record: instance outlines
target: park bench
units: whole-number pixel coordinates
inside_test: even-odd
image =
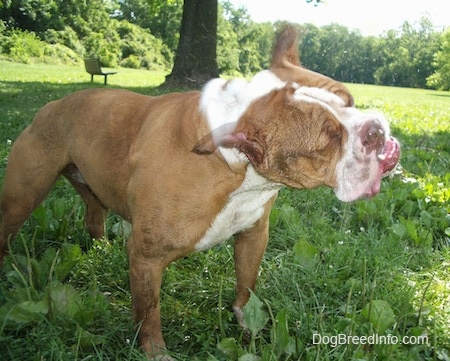
[[[104,83],[106,86],[107,82],[107,76],[110,75],[118,73],[116,72],[106,72],[102,71],[100,63],[100,60],[97,58],[86,58],[88,59],[84,59],[85,67],[86,71],[90,74],[91,74],[91,82],[93,82],[94,76],[95,75],[103,75],[104,77]]]

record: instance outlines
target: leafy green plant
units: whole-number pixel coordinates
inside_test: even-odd
[[[362,309],[361,314],[364,318],[371,322],[375,330],[380,334],[384,334],[385,331],[396,323],[396,318],[394,313],[389,303],[383,300],[372,300]]]
[[[138,57],[134,55],[131,55],[121,61],[120,64],[122,67],[138,69],[141,67],[141,61]]]
[[[279,360],[283,356],[292,356],[296,354],[296,345],[295,338],[289,334],[287,309],[281,309],[275,318],[269,307],[270,317],[272,324],[270,331],[270,343],[266,343],[262,340],[257,346],[257,339],[269,320],[269,315],[264,308],[264,304],[252,291],[249,301],[244,308],[244,322],[247,328],[244,332],[249,333],[250,337],[249,345],[247,349],[240,345],[240,343],[233,338],[225,338],[221,340],[217,347],[222,353],[226,355],[228,360],[246,361],[269,360]],[[210,355],[209,360],[218,360]]]
[[[64,243],[59,251],[48,247],[40,259],[32,258],[28,250],[26,256],[14,255],[6,258],[4,268],[6,279],[10,292],[4,304],[0,308],[0,334],[7,330],[20,328],[25,333],[29,332],[40,324],[48,322],[63,327],[68,338],[74,340],[78,340],[78,347],[91,347],[103,341],[102,336],[91,333],[87,330],[93,325],[97,315],[107,309],[108,301],[102,294],[94,289],[84,292],[79,291],[69,284],[64,283],[72,271],[74,267],[81,259],[81,248],[76,245]]]
[[[173,55],[166,45],[159,39],[153,36],[148,29],[144,29],[127,21],[122,21],[118,22],[115,22],[116,30],[120,37],[120,44],[122,60],[121,65],[126,67],[137,68],[144,67],[150,70],[169,69],[173,59]],[[139,64],[137,64],[137,60],[139,60]]]
[[[2,51],[3,52],[10,55],[12,59],[19,62],[28,63],[34,58],[41,59],[44,54],[44,48],[48,45],[43,42],[33,33],[24,31],[10,31],[8,36],[3,38]]]
[[[25,63],[27,64],[39,62],[44,62],[50,64],[63,64],[77,65],[81,63],[81,58],[70,48],[62,44],[50,44],[41,40],[35,33],[31,32],[16,30],[9,30],[0,35],[0,52],[5,57],[17,62]]]
[[[97,57],[101,59],[102,66],[109,67],[117,67],[118,65],[121,53],[120,46],[119,47],[120,39],[118,34],[110,30],[108,34],[92,32],[82,40],[85,48],[85,53],[86,57]]]
[[[34,241],[39,242],[43,240],[48,243],[51,242],[62,242],[73,239],[78,240],[80,246],[84,249],[89,248],[92,243],[88,236],[84,221],[84,207],[80,198],[74,196],[69,202],[55,195],[55,197],[51,197],[33,211],[30,220],[30,225],[33,229]],[[72,188],[67,191],[73,192]]]

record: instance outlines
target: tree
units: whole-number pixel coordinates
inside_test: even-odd
[[[272,50],[274,27],[271,23],[256,23],[252,21],[245,7],[241,7],[237,9],[228,1],[221,2],[223,12],[219,18],[219,40],[218,47],[220,63],[227,62],[231,60],[236,63],[234,70],[245,76],[250,75],[267,68],[269,65],[269,55]],[[236,45],[226,48],[221,47],[227,42],[226,36],[235,38]],[[224,28],[229,29],[229,34],[224,34]]]
[[[178,33],[179,32],[183,6],[183,0],[120,0],[118,5],[120,9],[117,13],[116,17],[120,20],[126,20],[145,29],[149,29],[151,34],[159,38],[175,53],[179,38]]]
[[[218,0],[184,0],[183,13],[180,34],[180,38],[175,57],[175,61],[171,74],[167,76],[164,86],[177,86],[195,88],[202,86],[208,80],[219,75],[218,65],[216,56],[217,52],[217,32]],[[323,0],[305,0],[307,2],[317,5]],[[265,46],[260,43],[258,47]],[[252,65],[254,61],[249,60]]]
[[[450,90],[450,28],[442,35],[442,42],[440,50],[435,54],[435,60],[434,64],[437,70],[427,79],[427,85],[436,89],[445,90]]]
[[[220,73],[235,76],[239,75],[239,59],[240,49],[238,41],[238,36],[236,32],[232,21],[234,9],[232,5],[227,1],[219,4],[218,30],[217,39],[217,60]]]
[[[166,78],[165,86],[197,88],[205,84],[208,80],[219,76],[217,60],[217,32],[218,0],[185,0],[184,3],[180,34],[180,40],[176,52],[174,65],[171,73]]]
[[[422,88],[426,86],[426,80],[434,71],[433,64],[433,55],[438,51],[438,35],[435,31],[431,21],[424,16],[416,26],[406,21],[402,26],[401,31],[389,30],[381,40],[382,46],[381,51],[383,54],[384,62],[376,71],[375,77],[378,84]]]
[[[19,28],[23,30],[33,31],[39,35],[43,33],[48,29],[53,29],[57,31],[62,30],[68,25],[75,30],[79,36],[85,36],[94,31],[106,29],[110,20],[106,5],[103,0],[91,0],[88,2],[84,0],[12,0],[6,2],[6,6],[0,10],[0,19],[4,20],[9,28]]]

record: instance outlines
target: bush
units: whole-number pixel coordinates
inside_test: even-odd
[[[7,55],[15,61],[23,63],[30,63],[33,58],[43,59],[44,53],[44,49],[47,44],[43,42],[33,33],[25,31],[14,30],[14,31],[7,32],[0,38],[1,42],[1,52]]]
[[[143,57],[142,60],[141,66],[146,69],[149,70],[166,70],[170,69],[170,63],[161,61],[161,54],[159,53],[153,53],[149,52],[147,56]]]
[[[52,64],[59,64],[80,65],[82,62],[80,56],[71,49],[66,46],[59,44],[51,44],[45,46],[44,51],[45,59],[45,63]]]
[[[42,39],[48,43],[53,44],[61,44],[73,50],[78,56],[83,57],[85,52],[85,49],[77,34],[70,26],[67,26],[63,29],[65,30],[57,31],[54,29],[49,29],[42,34]]]
[[[92,32],[84,37],[80,37],[72,27],[67,26],[62,30],[49,29],[40,34],[42,41],[35,33],[16,29],[9,32],[0,21],[0,54],[4,54],[6,58],[22,63],[41,62],[53,64],[64,63],[62,64],[79,65],[82,57],[97,57],[101,59],[102,66],[115,67],[119,65],[130,68],[146,68],[150,70],[168,70],[173,64],[173,55],[169,48],[158,39],[152,35],[148,29],[144,29],[125,21],[111,20],[109,27],[102,32]]]
[[[120,46],[123,58],[127,59],[132,55],[140,60],[140,67],[144,67],[148,69],[156,70],[161,69],[169,69],[172,64],[173,56],[169,48],[158,39],[151,34],[149,30],[141,28],[126,21],[115,22],[117,26],[116,30],[120,37]],[[126,63],[130,64],[128,59]],[[131,58],[135,62],[135,58]]]
[[[131,55],[124,59],[120,62],[120,66],[127,68],[131,68],[138,69],[141,67],[141,61],[138,57],[134,55]]]
[[[120,42],[118,35],[115,31],[110,31],[105,34],[97,33],[93,32],[82,41],[86,49],[85,56],[90,57],[97,57],[101,59],[102,66],[111,67],[117,67],[121,57]]]
[[[0,53],[4,54],[6,57],[14,61],[22,63],[28,63],[39,62],[53,64],[67,64],[76,65],[80,63],[80,57],[71,49],[61,44],[49,44],[39,39],[35,33],[17,30],[9,31],[0,31]]]

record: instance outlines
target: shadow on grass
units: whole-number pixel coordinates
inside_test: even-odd
[[[428,93],[428,95],[439,97],[441,97],[450,98],[450,93],[446,94],[442,93]]]

